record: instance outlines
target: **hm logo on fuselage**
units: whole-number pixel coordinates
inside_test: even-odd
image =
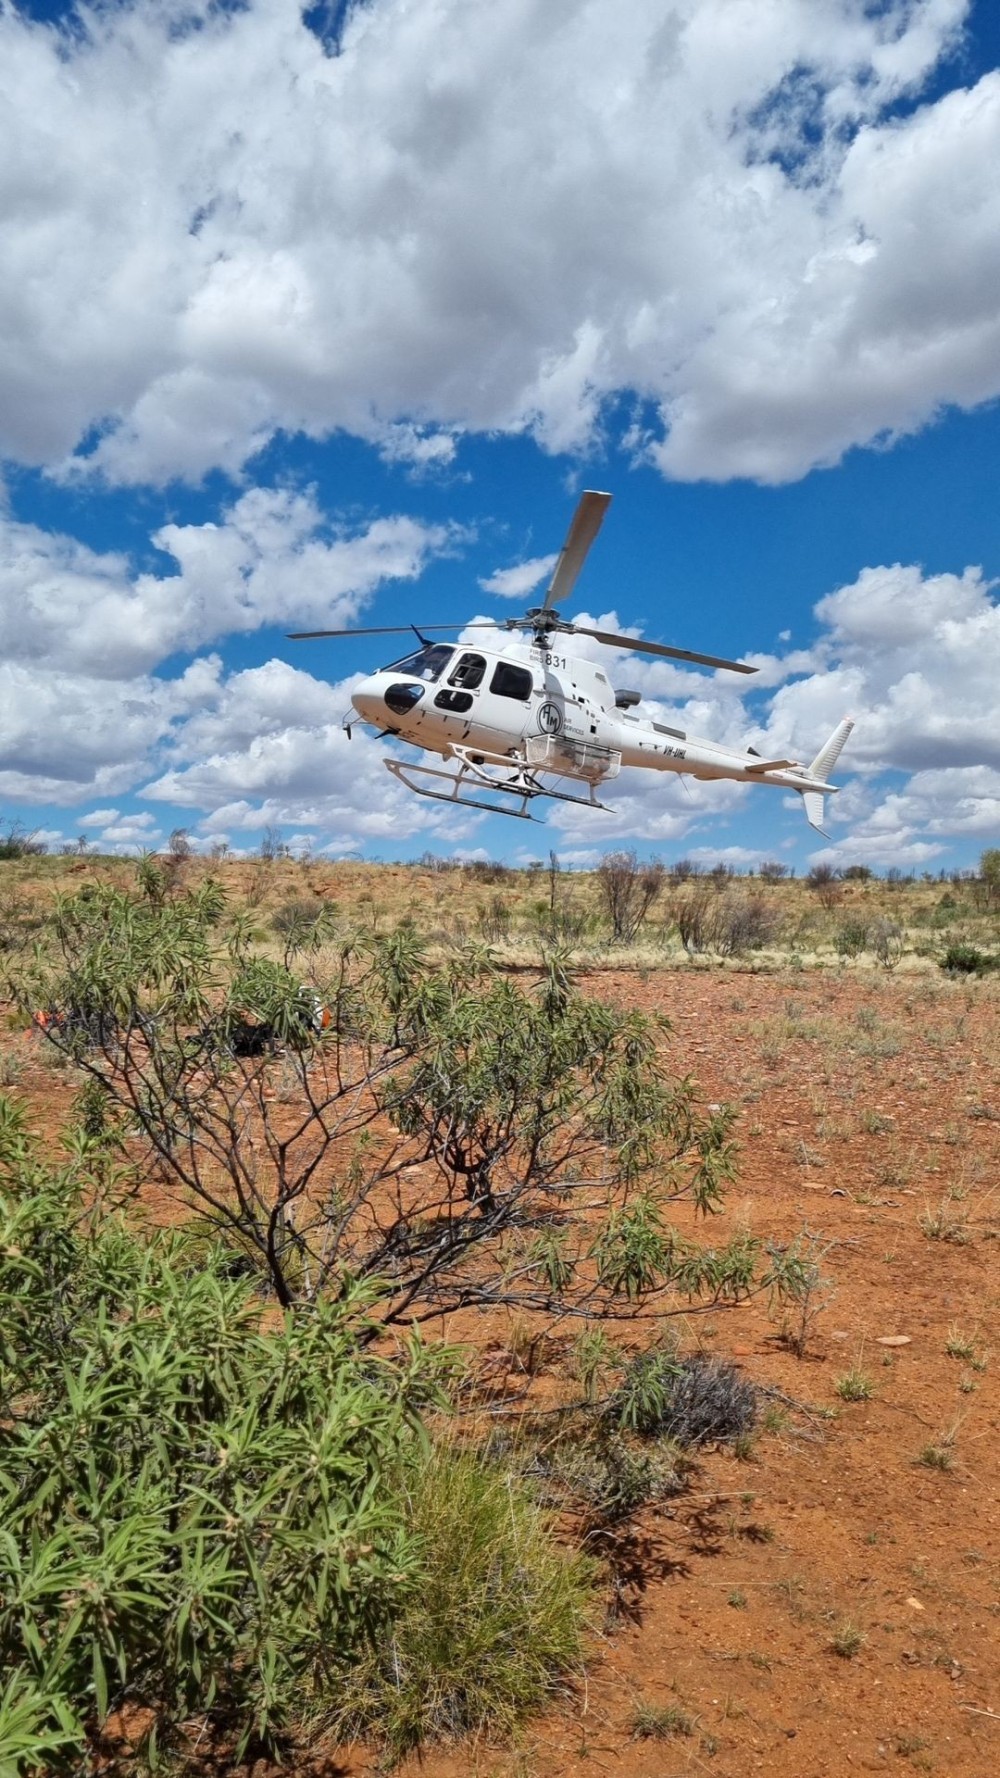
[[[563,724],[562,713],[558,706],[551,702],[545,702],[538,711],[538,721],[541,732],[550,735],[557,735],[561,732]]]

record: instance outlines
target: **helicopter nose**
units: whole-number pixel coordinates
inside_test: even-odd
[[[379,726],[398,727],[399,719],[408,717],[423,697],[426,688],[422,683],[409,680],[397,680],[383,673],[360,683],[352,695],[352,703],[362,718]]]
[[[384,723],[386,714],[383,690],[376,677],[371,677],[360,682],[352,694],[352,702],[356,711],[363,720],[377,724]]]

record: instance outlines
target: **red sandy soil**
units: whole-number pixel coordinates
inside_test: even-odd
[[[643,1515],[636,1526],[636,1573],[572,1697],[529,1727],[517,1752],[478,1745],[431,1750],[401,1769],[405,1778],[592,1778],[669,1778],[702,1772],[724,1778],[846,1778],[847,1773],[927,1771],[949,1778],[989,1778],[1000,1769],[1000,1470],[997,1322],[1000,1288],[1000,997],[991,983],[953,984],[932,973],[874,977],[851,973],[692,971],[592,976],[589,991],[669,1015],[673,1064],[698,1078],[706,1098],[740,1106],[741,1169],[723,1215],[700,1233],[721,1242],[741,1223],[763,1237],[788,1240],[805,1225],[826,1243],[830,1293],[801,1360],[781,1344],[763,1306],[690,1318],[689,1340],[737,1360],[750,1378],[796,1403],[780,1428],[762,1431],[749,1458],[711,1452],[700,1459],[688,1493]],[[639,1705],[679,1706],[692,1732],[637,1740],[632,1723]],[[361,1748],[336,1751],[323,1769],[353,1778],[376,1767],[377,1755]],[[872,1380],[872,1400],[842,1401],[834,1386],[854,1366]],[[864,1639],[854,1655],[836,1653],[833,1641],[847,1626]],[[67,1089],[47,1077],[45,1095],[54,1116]],[[34,1105],[42,1078],[32,1063],[22,1083]],[[947,1469],[919,1461],[928,1446],[946,1451]],[[946,1344],[969,1339],[973,1359],[948,1355]]]

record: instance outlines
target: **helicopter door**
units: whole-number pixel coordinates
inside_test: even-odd
[[[445,686],[436,694],[434,701],[435,708],[460,717],[471,711],[476,700],[475,695],[482,683],[486,668],[485,656],[472,652],[464,652],[459,656]]]
[[[520,745],[529,723],[529,712],[534,690],[534,676],[530,667],[502,658],[493,664],[488,683],[484,685],[473,719],[477,733],[482,733],[483,744],[505,754]]]

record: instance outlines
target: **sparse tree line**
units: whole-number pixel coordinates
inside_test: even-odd
[[[411,920],[438,949],[477,940],[496,951],[565,949],[579,960],[642,945],[645,958],[681,949],[690,959],[743,959],[764,951],[800,961],[809,954],[832,952],[845,963],[869,960],[890,973],[909,955],[936,962],[950,974],[984,975],[1000,966],[1000,849],[983,852],[978,873],[942,873],[941,894],[928,894],[926,882],[907,897],[908,883],[897,870],[879,881],[867,867],[817,865],[798,883],[780,866],[763,865],[758,875],[740,876],[724,865],[705,873],[682,864],[670,870],[658,860],[642,861],[633,850],[609,853],[592,873],[565,872],[553,851],[544,870],[513,871],[500,864],[451,864],[439,873],[481,892],[466,899],[449,897],[449,912],[442,924],[434,924],[434,908],[443,896],[409,903]],[[279,939],[285,963],[301,949],[344,933],[344,918],[336,903],[321,894],[311,870],[305,868],[301,893],[288,895],[289,872],[296,869],[275,840],[265,854],[243,867],[245,907]],[[136,869],[153,894],[169,900],[206,876],[212,865],[202,860],[195,869],[186,833],[178,829],[165,853],[142,855]],[[19,895],[16,879],[0,887],[0,952],[21,947],[38,924],[37,910]],[[395,918],[371,893],[360,894],[352,911],[369,922],[373,933]],[[113,865],[119,882],[126,860]]]
[[[917,872],[890,865],[883,871],[859,861],[838,867],[825,862],[813,865],[801,880],[821,896],[840,884],[879,883],[898,890],[914,884],[947,884],[972,890],[989,907],[1000,907],[1000,848],[988,848],[981,855],[978,867]],[[673,885],[703,878],[719,886],[742,879],[771,886],[797,881],[795,865],[775,860],[764,860],[756,867],[741,868],[723,861],[711,866],[685,857],[668,864],[655,859],[641,864],[633,850],[606,853],[596,872],[606,880],[620,878],[623,868],[646,885],[654,875]],[[413,868],[445,875],[459,873],[473,884],[507,886],[561,869],[556,854],[551,851],[547,862],[536,858],[519,867],[497,861],[460,859],[426,852],[412,862]],[[15,817],[0,821],[0,860],[46,855],[50,847]],[[293,859],[307,868],[315,861],[312,847],[299,845],[294,852],[278,827],[271,825],[264,828],[255,856],[263,864]],[[183,863],[197,854],[188,828],[173,829],[161,857]],[[96,844],[80,833],[75,840],[60,844],[62,855],[87,855],[96,852]],[[211,862],[224,862],[232,851],[227,841],[212,842],[202,854]],[[613,922],[611,884],[603,892]]]

